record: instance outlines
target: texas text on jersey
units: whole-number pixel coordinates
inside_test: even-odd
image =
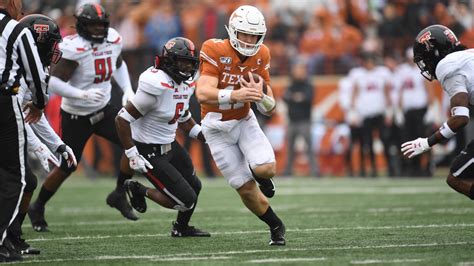
[[[70,80],[69,84],[81,90],[87,90],[93,88],[98,88],[103,89],[106,96],[101,102],[97,103],[81,99],[71,98],[63,98],[61,108],[67,112],[79,115],[87,115],[103,108],[110,101],[111,79],[113,73],[116,69],[116,65],[117,59],[121,52],[122,46],[122,38],[116,30],[109,28],[106,41],[102,43],[93,43],[76,34],[65,37],[63,42],[60,44],[60,48],[63,53],[62,57],[65,59],[78,62],[78,66]]]
[[[131,124],[132,132],[132,138],[137,141],[144,143],[166,144],[174,142],[179,118],[189,109],[189,100],[195,89],[195,82],[182,82],[178,84],[166,73],[163,70],[151,67],[142,73],[139,79],[139,85],[138,89],[156,97],[156,103],[153,109],[140,119]],[[138,108],[139,104],[133,104]]]
[[[231,45],[228,39],[223,40],[219,39],[210,39],[203,43],[200,54],[201,66],[201,75],[210,75],[218,78],[218,88],[228,90],[236,90],[240,88],[240,80],[243,75],[248,75],[248,72],[252,72],[261,76],[267,84],[270,84],[270,77],[269,73],[270,63],[270,53],[268,47],[262,44],[259,50],[254,56],[248,57],[242,62],[237,53]],[[248,114],[250,107],[250,103],[238,103],[232,104],[227,104],[214,105],[208,104],[202,104],[202,118],[209,112],[217,112],[222,113],[222,121],[234,119],[242,119]]]

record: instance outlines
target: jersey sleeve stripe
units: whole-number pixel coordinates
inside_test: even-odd
[[[210,57],[208,55],[201,51],[200,56],[210,63],[216,67],[218,67],[217,62]]]
[[[264,69],[267,70],[270,68],[270,64],[268,62],[267,66],[266,64]]]

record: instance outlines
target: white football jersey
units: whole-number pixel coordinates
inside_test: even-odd
[[[34,133],[40,140],[42,143],[46,144],[48,148],[52,151],[56,151],[58,147],[64,143],[56,133],[51,127],[44,113],[43,113],[40,119],[37,123],[29,124]],[[22,107],[28,102],[32,100],[32,93],[29,89],[27,83],[23,77],[20,81],[20,89],[17,95],[17,97]]]
[[[358,93],[355,104],[357,112],[364,118],[383,114],[387,106],[385,95],[385,86],[389,81],[391,73],[386,67],[380,66],[370,70],[365,69],[356,75],[354,81],[358,89]]]
[[[467,49],[469,50],[460,51],[449,54],[439,62],[436,68],[436,76],[442,85],[443,89],[446,91],[450,98],[460,92],[464,92],[468,93],[470,105],[474,105],[474,49]]]
[[[140,75],[137,94],[141,91],[145,92],[151,97],[155,97],[156,101],[153,107],[145,113],[142,113],[143,117],[131,123],[132,134],[132,138],[136,141],[149,144],[166,144],[171,143],[175,140],[176,132],[178,124],[177,120],[189,109],[189,101],[195,90],[195,81],[178,84],[167,74],[162,70],[151,67]],[[132,104],[140,111],[140,103],[136,103],[135,96],[131,100]]]
[[[428,94],[427,94],[424,81],[425,79],[419,72],[419,68],[415,65],[404,63],[399,66],[396,70],[394,74],[394,80],[396,81],[396,85],[394,89],[397,93],[397,101],[401,96],[401,106],[403,111],[406,111],[414,109],[420,109],[426,107],[428,103]]]
[[[76,34],[65,37],[63,41],[58,45],[63,53],[62,58],[77,62],[78,66],[72,76],[68,83],[73,86],[81,90],[87,90],[93,88],[100,88],[106,91],[107,96],[101,103],[94,103],[80,99],[63,97],[61,108],[69,113],[79,115],[88,115],[105,107],[110,100],[111,93],[111,80],[112,74],[116,69],[117,58],[121,54],[122,46],[122,39],[118,32],[112,28],[109,28],[108,33],[107,40],[101,44],[93,43]]]

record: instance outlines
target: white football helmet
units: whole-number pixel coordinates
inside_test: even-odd
[[[231,15],[229,19],[229,25],[225,26],[228,33],[231,45],[235,49],[240,53],[245,56],[252,56],[256,54],[260,48],[260,47],[263,42],[266,33],[266,29],[265,20],[263,15],[255,6],[244,5],[237,8]],[[257,43],[253,44],[244,42],[238,39],[238,32],[259,36]]]

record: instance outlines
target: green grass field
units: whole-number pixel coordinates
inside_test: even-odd
[[[109,178],[92,181],[78,177],[71,177],[47,206],[46,216],[51,232],[39,233],[32,231],[28,217],[24,225],[24,236],[32,246],[41,248],[41,255],[25,257],[24,263],[49,265],[104,264],[191,264],[195,265],[224,264],[267,264],[274,263],[292,265],[298,264],[319,265],[383,264],[412,265],[465,265],[474,264],[474,203],[449,188],[441,178],[404,180],[378,179],[352,179],[328,178],[317,180],[307,178],[291,179],[277,178],[277,194],[271,201],[273,208],[285,222],[287,229],[287,245],[282,247],[268,246],[269,232],[262,222],[245,209],[238,196],[221,178],[210,180],[203,179],[203,187],[197,209],[191,224],[211,232],[212,238],[172,238],[168,235],[176,212],[164,209],[148,201],[148,211],[136,222],[125,220],[117,211],[105,205],[105,198],[114,185],[114,180]]]

